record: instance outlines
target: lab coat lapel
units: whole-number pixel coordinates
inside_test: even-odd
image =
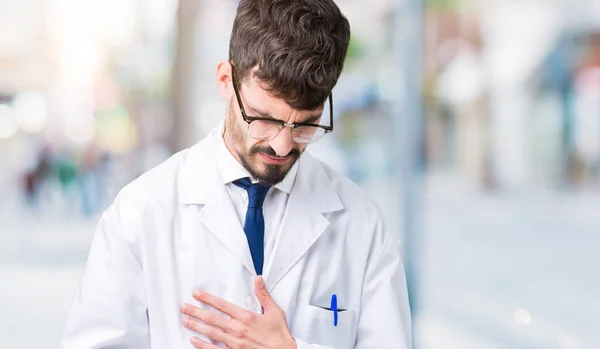
[[[223,191],[213,202],[206,204],[201,213],[200,219],[203,225],[215,235],[223,244],[228,249],[243,263],[250,273],[257,275],[253,265],[252,258],[248,245],[247,239],[236,213],[223,184],[220,184]]]
[[[270,292],[305,254],[326,230],[330,224],[324,213],[341,210],[343,206],[321,163],[308,154],[304,154],[301,158],[295,182],[289,198],[281,229],[274,251],[274,256],[270,264],[270,268],[266,270],[265,282]]]
[[[215,130],[211,135],[190,149],[180,173],[179,188],[180,197],[183,204],[204,205],[200,213],[199,220],[212,234],[222,242],[225,248],[229,249],[252,274],[256,275],[248,245],[247,239],[226,189],[217,166],[212,140]]]

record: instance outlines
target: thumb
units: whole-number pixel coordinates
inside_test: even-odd
[[[256,296],[260,302],[265,312],[268,312],[278,307],[272,298],[267,289],[265,285],[263,277],[259,275],[255,278],[254,288]]]

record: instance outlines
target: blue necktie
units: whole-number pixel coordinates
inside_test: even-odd
[[[249,178],[243,178],[232,182],[237,186],[246,190],[249,197],[248,206],[245,218],[244,229],[257,275],[262,275],[264,256],[264,219],[262,206],[270,187],[262,184],[252,184]]]

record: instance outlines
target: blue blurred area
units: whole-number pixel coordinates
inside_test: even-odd
[[[386,210],[399,235],[413,279],[416,348],[545,349],[600,349],[600,280],[595,269],[600,263],[600,83],[600,4],[579,0],[422,1],[422,32],[406,30],[412,1],[377,0],[369,2],[337,1],[352,23],[353,35],[344,73],[334,91],[336,131],[308,150],[364,187]],[[123,185],[179,150],[197,142],[224,117],[225,106],[214,84],[216,63],[227,57],[228,41],[237,0],[107,0],[95,3],[72,0],[0,0],[0,299],[0,337],[7,348],[55,347],[84,265],[97,219]],[[419,167],[403,173],[399,156],[408,146],[416,148]],[[409,84],[412,58],[419,58],[422,87]],[[423,53],[402,50],[411,39],[419,38]],[[402,187],[411,181],[401,176],[408,172],[417,174],[418,188]],[[424,131],[398,129],[411,117]],[[411,101],[423,106],[423,115],[407,115]],[[415,202],[403,202],[401,193],[415,189]],[[417,133],[410,145],[397,135]],[[422,96],[420,101],[407,100],[411,95]]]

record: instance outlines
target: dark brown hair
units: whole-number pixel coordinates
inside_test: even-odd
[[[263,88],[276,97],[285,99],[288,104],[297,110],[313,110],[322,105],[337,82],[342,71],[350,39],[350,25],[333,0],[240,0],[230,40],[229,59],[233,63],[239,86],[257,64],[259,69],[253,75],[263,83]]]

